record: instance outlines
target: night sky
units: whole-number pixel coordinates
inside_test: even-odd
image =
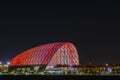
[[[73,43],[76,47],[78,51],[81,65],[82,64],[87,64],[90,62],[93,64],[104,64],[108,63],[113,64],[119,64],[120,58],[120,7],[119,3],[115,2],[104,3],[92,2],[0,2],[0,55],[0,61],[6,62],[11,60],[11,58],[24,51],[28,49],[39,45],[56,42],[69,42]]]

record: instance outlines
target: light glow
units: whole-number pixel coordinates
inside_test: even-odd
[[[21,66],[28,65],[41,65],[41,64],[49,66],[54,66],[58,64],[68,65],[72,66],[73,65],[79,65],[79,60],[77,51],[75,47],[72,43],[64,42],[59,42],[55,43],[47,44],[39,46],[38,46],[34,48],[32,48],[23,52],[24,53],[21,53],[12,59],[11,62],[10,66],[16,66],[23,65]]]

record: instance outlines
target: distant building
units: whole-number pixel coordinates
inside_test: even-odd
[[[7,64],[0,64],[0,72],[8,72],[8,69],[9,65]]]
[[[35,47],[27,50],[19,54],[12,59],[10,63],[10,69],[25,68],[34,68],[35,70],[42,69],[52,68],[57,65],[59,64],[72,66],[75,65],[79,65],[79,60],[78,53],[75,47],[72,43],[64,42],[57,42],[55,43],[47,44]]]

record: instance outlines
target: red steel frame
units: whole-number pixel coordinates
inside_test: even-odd
[[[38,46],[34,48],[32,48],[23,52],[24,53],[21,53],[13,58],[11,61],[10,67],[11,66],[18,66],[33,65],[39,65],[44,64],[50,66],[54,66],[58,64],[67,65],[71,65],[69,66],[75,65],[79,65],[79,60],[78,53],[75,47],[72,43],[64,42],[59,42],[55,43],[47,44],[39,46]]]

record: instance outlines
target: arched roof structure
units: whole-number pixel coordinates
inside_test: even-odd
[[[38,46],[27,50],[19,54],[12,59],[10,63],[11,63],[10,66],[18,66],[33,65],[43,65],[52,66],[56,66],[57,64],[68,65],[72,66],[73,65],[77,65],[79,64],[79,60],[78,53],[75,47],[72,43],[64,42],[55,42],[57,43],[52,43]]]

